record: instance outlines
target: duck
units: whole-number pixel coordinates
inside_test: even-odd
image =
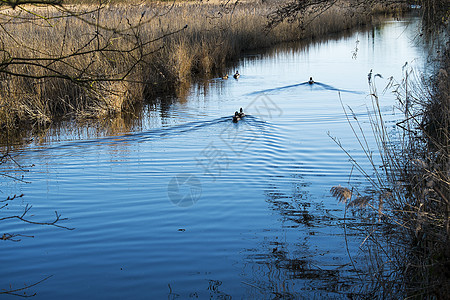
[[[241,120],[241,118],[238,112],[236,111],[233,117],[233,122],[236,123],[240,120]]]
[[[310,84],[314,84],[314,81],[311,76],[308,82]]]
[[[242,108],[240,108],[240,110],[238,114],[240,118],[241,118],[245,117],[245,113],[244,113]]]
[[[221,78],[224,79],[228,79],[229,75],[228,77],[228,74],[225,75]]]
[[[236,79],[238,79],[240,76],[239,72],[237,70],[236,73],[232,76]]]

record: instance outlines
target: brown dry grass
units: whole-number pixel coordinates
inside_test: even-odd
[[[330,192],[341,202],[346,203],[346,208],[356,209],[367,217],[367,223],[359,227],[368,235],[364,242],[367,251],[373,254],[372,268],[378,275],[372,288],[375,295],[380,295],[378,291],[395,298],[445,299],[450,293],[450,178],[450,145],[449,141],[450,91],[450,48],[443,53],[443,61],[436,75],[430,79],[417,76],[415,70],[405,69],[405,78],[399,83],[391,84],[398,98],[399,106],[404,115],[404,120],[397,123],[398,135],[394,135],[384,121],[379,104],[380,100],[374,82],[370,83],[374,114],[370,114],[372,127],[377,143],[382,165],[378,166],[372,160],[372,151],[369,147],[354,115],[348,119],[354,133],[372,165],[372,170],[365,170],[353,159],[354,166],[365,175],[373,187],[370,193],[358,192],[356,187],[351,189],[339,186],[333,187]],[[372,222],[377,226],[369,226]]]
[[[28,6],[21,9],[2,8],[0,16],[3,65],[9,65],[1,70],[24,75],[16,77],[0,71],[0,124],[4,127],[10,127],[22,122],[45,124],[62,117],[91,118],[100,118],[126,111],[138,103],[161,92],[174,91],[182,82],[189,82],[193,76],[207,76],[212,72],[220,72],[228,62],[237,58],[243,51],[268,47],[281,42],[318,37],[370,22],[370,14],[357,12],[345,1],[306,23],[309,25],[300,29],[298,22],[284,22],[269,31],[263,30],[267,24],[267,15],[276,8],[273,3],[244,2],[234,6],[221,2],[213,4],[193,2],[177,2],[173,5],[159,2],[139,2],[129,5],[119,3],[106,5],[97,11],[95,5],[78,4],[61,8]],[[62,60],[57,59],[51,63],[52,71],[32,64],[9,64],[8,58],[27,58],[29,63],[36,59],[61,57],[68,56]],[[77,13],[93,10],[78,17],[67,14],[67,10]],[[84,55],[76,55],[80,50],[94,52]],[[63,74],[68,78],[51,78],[56,74]],[[95,51],[103,46],[109,51]],[[29,75],[43,78],[28,78]],[[169,34],[175,31],[181,31],[175,34]]]

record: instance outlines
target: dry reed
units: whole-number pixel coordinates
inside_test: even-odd
[[[351,159],[355,167],[364,174],[371,184],[372,190],[370,194],[362,195],[345,187],[338,186],[331,188],[331,193],[341,202],[346,203],[346,208],[356,208],[368,218],[361,227],[367,236],[363,243],[372,259],[371,267],[377,276],[370,287],[371,291],[365,290],[362,294],[387,295],[394,298],[423,298],[442,299],[450,295],[450,215],[449,142],[450,88],[448,75],[450,71],[450,51],[448,47],[443,56],[443,63],[436,76],[430,80],[424,80],[412,70],[405,67],[403,82],[392,84],[405,119],[396,125],[400,130],[396,136],[390,131],[384,121],[379,104],[379,97],[374,82],[369,80],[373,105],[371,117],[371,122],[382,163],[379,167],[373,159],[371,150],[357,121],[350,123],[354,118],[348,118],[351,128],[372,166],[372,170],[364,170],[357,161]]]
[[[156,2],[141,2],[130,6],[120,3],[101,6],[79,4],[65,7],[42,7],[30,6],[15,9],[3,8],[0,15],[2,49],[4,54],[0,72],[0,125],[5,128],[24,122],[39,124],[46,124],[63,117],[90,118],[101,118],[128,110],[135,105],[162,92],[173,91],[181,84],[190,80],[194,76],[207,76],[212,72],[220,72],[228,62],[237,58],[243,51],[268,47],[277,43],[322,36],[370,22],[370,14],[357,12],[347,1],[340,1],[339,5],[310,20],[307,27],[300,28],[299,22],[283,22],[269,31],[265,31],[267,16],[276,7],[274,3],[243,2],[233,7],[220,2],[214,4],[195,2],[177,2],[173,5]],[[36,60],[50,59],[52,63],[35,65]]]

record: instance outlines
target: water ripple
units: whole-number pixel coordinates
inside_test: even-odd
[[[311,84],[308,82],[303,82],[301,83],[295,84],[279,87],[261,90],[245,94],[245,96],[251,96],[260,94],[265,93],[276,92],[291,88],[304,86],[305,87],[307,86],[315,90],[324,90],[335,91],[354,94],[365,94],[362,92],[343,89],[339,89],[334,87],[333,86],[318,82],[313,82],[315,83]]]

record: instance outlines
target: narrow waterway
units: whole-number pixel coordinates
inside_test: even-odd
[[[0,197],[24,194],[1,211],[2,215],[20,214],[27,204],[32,205],[28,219],[42,222],[53,220],[55,210],[67,219],[59,223],[75,230],[27,224],[14,219],[1,222],[3,232],[34,236],[19,236],[20,242],[5,241],[1,243],[1,263],[0,289],[19,288],[50,278],[26,290],[28,294],[37,293],[34,299],[173,299],[177,298],[248,299],[345,297],[362,289],[359,272],[364,272],[365,258],[359,247],[365,236],[345,235],[343,224],[344,206],[329,193],[331,186],[347,184],[352,168],[345,153],[329,137],[337,137],[364,168],[371,169],[350,129],[341,104],[352,109],[364,130],[369,143],[373,142],[367,111],[371,108],[367,75],[372,69],[379,90],[382,110],[393,129],[400,116],[394,109],[395,97],[389,90],[382,92],[391,76],[400,82],[405,63],[421,68],[425,65],[423,52],[415,39],[418,24],[414,18],[401,21],[389,20],[370,30],[307,45],[284,45],[266,52],[246,55],[229,74],[229,80],[218,78],[193,85],[178,98],[158,101],[147,105],[130,126],[115,125],[64,127],[50,130],[14,153],[16,161],[30,171],[24,173],[11,164],[1,165],[1,171],[13,176],[23,176],[26,182],[2,178]],[[232,116],[241,106],[247,115],[238,123],[232,123]],[[350,179],[364,190],[365,179],[354,171]],[[237,69],[241,75],[237,80],[231,76]],[[317,82],[308,85],[310,76]]]

